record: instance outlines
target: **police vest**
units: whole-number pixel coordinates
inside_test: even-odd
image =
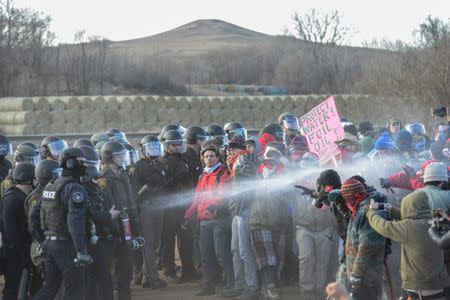
[[[62,208],[60,199],[61,193],[65,185],[76,181],[72,178],[65,177],[61,177],[54,182],[50,182],[44,189],[42,193],[42,201],[40,215],[41,224],[41,228],[45,233],[49,232],[49,233],[67,237],[69,234],[67,223],[67,208]]]

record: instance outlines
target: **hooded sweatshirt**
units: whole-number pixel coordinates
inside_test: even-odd
[[[415,191],[404,198],[401,207],[401,221],[387,221],[381,218],[376,210],[368,210],[367,217],[371,226],[379,233],[388,238],[401,243],[401,266],[402,288],[408,290],[440,290],[450,285],[450,280],[444,266],[444,253],[431,239],[428,234],[428,221],[431,217],[431,210],[428,203],[427,193],[421,191]]]

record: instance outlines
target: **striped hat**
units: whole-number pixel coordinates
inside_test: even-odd
[[[341,195],[344,200],[351,199],[352,199],[355,194],[362,193],[367,193],[364,188],[361,182],[353,178],[348,178],[343,184],[340,191],[341,191]]]

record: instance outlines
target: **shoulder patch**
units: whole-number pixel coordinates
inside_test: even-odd
[[[84,197],[82,193],[80,192],[75,192],[73,193],[71,198],[74,203],[82,203],[84,201]]]
[[[133,175],[135,171],[135,167],[134,166],[130,166],[132,167],[129,167],[128,171],[128,175],[130,176],[134,176]]]
[[[105,190],[106,188],[107,183],[107,179],[103,177],[100,177],[98,180],[98,185],[101,190]]]
[[[6,179],[4,181],[3,179],[2,185],[5,190],[9,188],[13,183],[12,180]]]

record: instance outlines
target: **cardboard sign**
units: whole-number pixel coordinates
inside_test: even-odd
[[[326,100],[298,119],[302,132],[307,140],[310,151],[318,155],[321,165],[325,164],[339,154],[339,150],[335,142],[343,137],[344,133],[333,97]]]

